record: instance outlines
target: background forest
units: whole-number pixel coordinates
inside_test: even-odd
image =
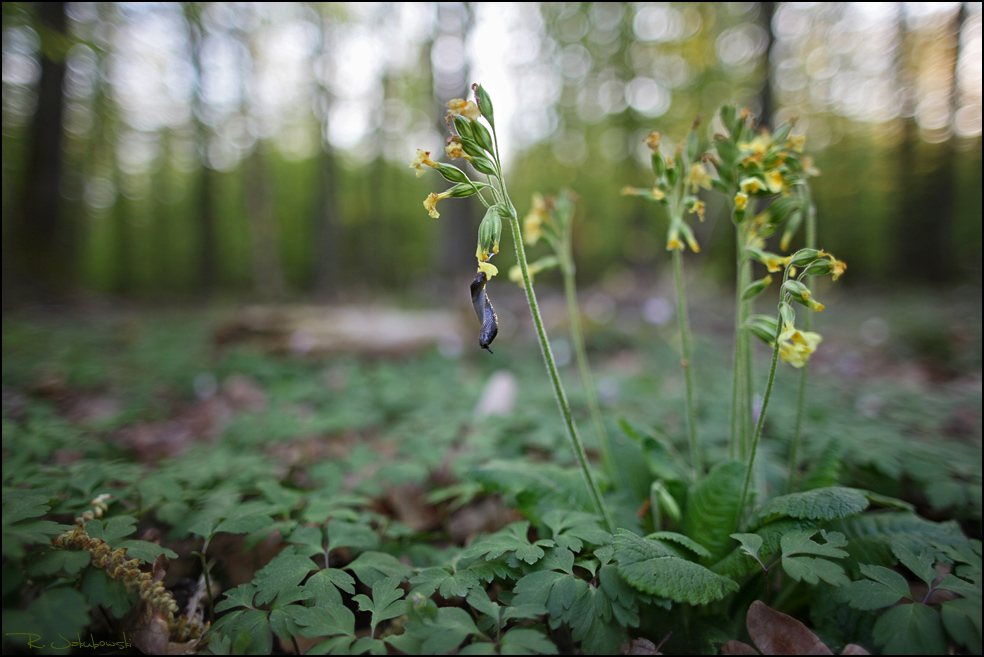
[[[709,120],[721,104],[735,101],[773,125],[794,117],[822,174],[814,186],[826,247],[850,263],[849,285],[956,284],[981,278],[981,16],[979,3],[734,3],[551,3],[496,6],[468,3],[413,4],[279,3],[3,3],[3,303],[82,289],[127,296],[221,294],[274,300],[311,294],[361,299],[366,292],[431,293],[442,278],[469,265],[477,209],[462,201],[446,207],[453,220],[434,222],[420,208],[429,186],[405,170],[416,148],[440,151],[445,99],[462,96],[473,80],[494,92],[516,199],[570,185],[582,198],[584,220],[574,243],[582,285],[650,268],[665,257],[645,208],[618,194],[622,186],[647,184],[645,137],[651,129],[681,134],[698,113]],[[712,204],[699,238],[713,254],[731,251],[726,223]]]

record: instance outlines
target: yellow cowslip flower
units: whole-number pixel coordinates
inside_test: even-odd
[[[735,195],[734,200],[735,206],[737,210],[743,210],[746,208],[748,200],[748,195],[743,192],[739,192]]]
[[[463,158],[469,161],[473,161],[473,158],[465,153],[462,147],[462,143],[458,137],[449,138],[445,148],[446,153],[449,159],[458,159]]]
[[[550,221],[547,203],[541,194],[537,193],[533,195],[533,207],[524,219],[523,234],[524,242],[528,245],[533,246],[543,235],[543,225]]]
[[[699,186],[708,190],[711,188],[712,179],[702,164],[698,162],[693,165],[689,172],[688,182],[691,187],[691,193],[696,193]]]
[[[805,142],[805,135],[790,135],[787,140],[786,149],[798,153],[802,153]]]
[[[806,331],[800,331],[790,324],[785,324],[779,338],[779,354],[783,361],[789,363],[798,369],[806,365],[810,357],[815,351],[822,338],[818,333]]]
[[[651,131],[645,141],[648,147],[655,153],[659,153],[659,144],[661,137],[660,133],[656,131]]]
[[[703,222],[705,218],[706,207],[704,201],[696,201],[693,205],[688,212],[693,213],[698,215],[700,221]]]
[[[428,166],[432,168],[437,168],[438,164],[430,158],[430,152],[426,152],[420,149],[417,149],[417,153],[409,168],[416,169],[416,177],[422,177],[426,171],[423,168],[424,165]]]
[[[764,191],[768,189],[765,183],[759,178],[752,176],[743,179],[740,183],[740,189],[742,193],[749,194]]]
[[[439,218],[439,214],[436,209],[436,203],[441,200],[450,196],[449,192],[444,192],[439,194],[431,193],[429,195],[423,202],[424,207],[429,213],[430,217],[435,218]]]
[[[738,148],[743,151],[749,151],[755,155],[763,155],[768,151],[772,144],[771,136],[768,130],[762,129],[758,134],[751,142],[742,142],[738,144]]]
[[[777,193],[783,189],[783,177],[781,171],[774,169],[769,171],[765,175],[766,185],[769,191],[773,193]]]
[[[846,270],[847,266],[845,262],[835,259],[831,256],[832,261],[833,265],[832,274],[832,280],[836,281]]]
[[[498,270],[495,266],[490,263],[486,261],[479,261],[477,271],[480,272],[484,272],[487,280],[489,280],[497,274]]]
[[[651,193],[652,197],[656,200],[661,200],[665,198],[666,194],[663,190],[658,187],[654,186]]]
[[[812,157],[806,156],[800,160],[803,171],[807,176],[814,177],[821,175],[820,170],[815,167]]]
[[[461,99],[451,99],[446,104],[448,108],[448,117],[452,117],[458,115],[463,116],[470,121],[474,121],[480,117],[481,113],[474,101]]]

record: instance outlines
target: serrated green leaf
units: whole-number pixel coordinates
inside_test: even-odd
[[[60,572],[70,575],[74,575],[90,564],[91,556],[88,552],[57,549],[50,549],[44,551],[38,558],[31,561],[27,570],[31,576],[51,575]]]
[[[328,546],[330,551],[342,548],[353,548],[358,551],[372,550],[378,547],[380,541],[378,535],[368,526],[364,524],[333,520],[328,526]]]
[[[947,644],[939,612],[923,604],[914,603],[896,606],[883,613],[874,624],[873,637],[877,645],[882,646],[884,654],[906,654],[921,655],[946,654]]]
[[[982,608],[980,600],[973,600],[962,598],[944,602],[941,606],[941,614],[944,627],[954,640],[965,647],[972,654],[982,654]]]
[[[888,512],[875,514],[866,514],[825,522],[826,527],[842,533],[848,538],[847,550],[854,561],[885,566],[894,566],[898,559],[892,551],[892,545],[904,545],[916,552],[936,546],[967,545],[968,541],[955,523],[934,523],[909,513]]]
[[[122,618],[130,608],[130,601],[126,590],[122,583],[109,578],[103,569],[92,568],[83,573],[80,589],[92,606],[103,605],[116,618]]]
[[[757,510],[750,523],[751,528],[757,528],[767,523],[782,517],[815,520],[831,520],[859,514],[867,508],[870,503],[864,492],[853,488],[837,487],[828,487],[781,496],[770,501]]]
[[[881,584],[900,597],[911,599],[910,589],[907,581],[902,575],[890,569],[881,566],[865,564],[860,564],[860,570],[861,574]]]
[[[2,555],[6,557],[18,558],[24,555],[24,547],[37,543],[48,544],[51,539],[73,528],[73,527],[46,520],[31,520],[22,522],[12,526],[4,527],[2,534]]]
[[[936,561],[936,554],[935,550],[923,550],[919,552],[914,551],[907,545],[896,544],[892,546],[892,551],[902,564],[929,586],[940,576],[938,574],[933,566]]]
[[[817,584],[820,579],[834,586],[841,586],[850,582],[841,565],[821,558],[807,557],[783,557],[782,562],[782,567],[789,576],[798,581],[804,581],[811,584]]]
[[[681,545],[697,555],[701,557],[708,558],[712,556],[710,552],[691,538],[678,533],[666,531],[661,531],[647,535],[646,538],[654,540],[669,541]]]
[[[39,635],[39,641],[44,643],[46,647],[40,651],[46,654],[57,654],[61,652],[56,646],[64,645],[68,641],[62,642],[59,637],[76,637],[90,624],[89,605],[81,593],[71,588],[59,587],[46,590],[27,607],[23,624],[15,630]],[[9,632],[9,628],[5,626],[4,631]]]
[[[470,591],[481,586],[481,581],[477,574],[469,570],[463,570],[455,573],[441,582],[439,590],[441,596],[447,599],[467,596]]]
[[[115,549],[118,547],[118,543],[125,537],[135,533],[137,529],[137,519],[131,516],[115,516],[105,520],[91,520],[86,525],[86,531],[90,538],[103,540]]]
[[[309,557],[292,553],[285,549],[275,557],[264,567],[257,572],[254,579],[257,589],[255,601],[257,605],[262,605],[272,602],[280,593],[297,588],[307,575],[318,567]]]
[[[730,592],[739,590],[738,584],[729,578],[719,575],[700,565],[681,558],[661,542],[644,539],[621,528],[614,537],[615,558],[618,562],[618,571],[631,586],[644,592],[692,604],[705,604],[722,598]]]
[[[975,584],[950,574],[945,576],[941,582],[937,585],[937,588],[952,591],[971,599],[975,599],[980,603],[982,591],[979,581],[975,586]]]
[[[799,487],[803,491],[807,491],[835,486],[841,473],[843,449],[840,441],[835,438],[829,441]]]
[[[411,577],[409,581],[412,587],[411,594],[419,593],[428,599],[440,587],[442,582],[451,577],[451,573],[444,568],[436,567],[424,569]]]
[[[461,554],[463,559],[477,558],[483,556],[486,561],[492,561],[509,552],[513,552],[521,560],[532,565],[544,556],[544,547],[551,547],[556,544],[551,540],[539,540],[531,544],[527,537],[530,523],[525,521],[510,524],[496,533],[478,539]]]
[[[2,526],[5,532],[7,527],[27,518],[41,517],[49,511],[48,496],[32,492],[13,490],[4,490],[2,497]]]
[[[688,497],[682,532],[707,549],[715,560],[722,558],[732,547],[730,536],[734,531],[746,468],[745,464],[737,461],[725,461],[718,464],[693,488]]]

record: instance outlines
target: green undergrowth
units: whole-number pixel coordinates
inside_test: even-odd
[[[615,482],[596,469],[618,529],[610,533],[594,514],[532,345],[503,344],[492,358],[482,352],[449,359],[433,350],[397,359],[271,356],[248,344],[215,345],[208,319],[191,314],[72,322],[6,321],[3,330],[3,620],[5,652],[65,652],[61,637],[113,641],[137,628],[138,597],[80,553],[52,545],[101,494],[113,496],[85,525],[87,534],[162,574],[183,613],[213,623],[196,650],[213,653],[408,654],[610,654],[634,639],[648,638],[665,652],[715,652],[729,639],[745,639],[745,613],[754,599],[803,620],[835,651],[853,641],[876,653],[981,651],[981,473],[979,389],[915,387],[877,379],[864,386],[821,377],[813,384],[797,493],[785,494],[795,383],[779,381],[753,479],[754,508],[734,526],[746,465],[728,459],[728,358],[700,358],[701,416],[709,473],[698,480],[689,469],[678,358],[670,341],[639,341],[612,328],[589,340],[619,475]],[[506,416],[477,417],[475,411],[490,377],[500,369],[514,374],[517,402]],[[563,367],[577,419],[587,427],[587,410],[573,365]],[[621,369],[627,352],[642,366]]]

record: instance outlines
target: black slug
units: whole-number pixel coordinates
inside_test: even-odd
[[[471,296],[474,308],[481,323],[479,346],[493,353],[489,346],[496,336],[498,331],[496,314],[485,290],[487,280],[485,272],[478,272],[470,287]]]

